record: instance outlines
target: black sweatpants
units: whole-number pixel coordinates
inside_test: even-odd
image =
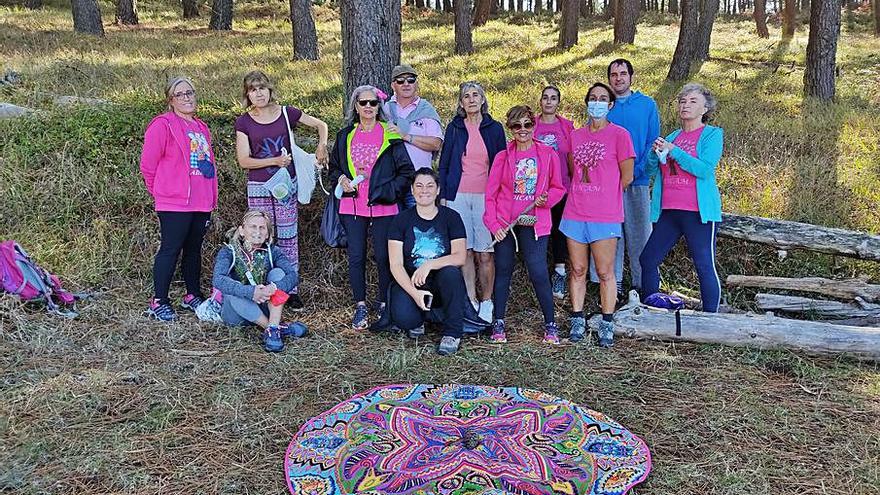
[[[203,297],[200,287],[201,264],[202,246],[204,237],[210,218],[210,212],[157,212],[160,224],[161,245],[154,259],[153,275],[154,279],[154,297],[161,303],[169,303],[168,293],[176,268],[179,255],[183,252],[181,267],[182,274],[185,282],[187,293]]]

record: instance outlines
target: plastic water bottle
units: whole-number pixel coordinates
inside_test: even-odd
[[[364,175],[357,175],[351,182],[351,187],[355,188],[362,182],[366,179]],[[334,195],[338,199],[342,199],[344,192],[341,184],[337,184]]]
[[[661,164],[666,164],[667,162],[667,155],[669,154],[669,150],[664,148],[665,149],[663,149],[659,151],[655,151]]]

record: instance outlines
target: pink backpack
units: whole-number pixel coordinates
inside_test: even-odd
[[[76,311],[64,311],[58,306],[72,304],[76,299],[74,295],[63,289],[58,278],[33,262],[27,253],[18,243],[12,240],[0,242],[0,277],[3,292],[17,295],[24,301],[39,300],[44,300],[51,312],[70,317],[77,316]]]

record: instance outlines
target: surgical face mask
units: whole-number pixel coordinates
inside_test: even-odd
[[[602,119],[606,117],[609,111],[609,102],[601,101],[588,101],[588,113],[590,117],[597,119]]]

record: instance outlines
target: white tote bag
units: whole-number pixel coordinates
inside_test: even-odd
[[[283,107],[282,112],[286,121],[291,145],[291,156],[296,170],[297,190],[298,200],[300,204],[306,204],[310,203],[312,194],[316,185],[316,175],[318,171],[316,156],[301,149],[296,143],[287,112],[287,107]]]

